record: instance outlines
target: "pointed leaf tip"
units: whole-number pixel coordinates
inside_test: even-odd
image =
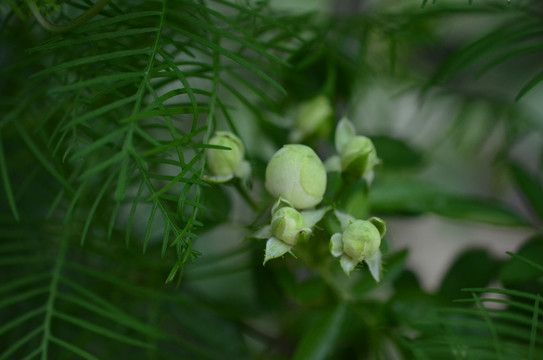
[[[335,139],[335,145],[337,153],[341,153],[343,148],[349,141],[355,137],[356,133],[355,129],[352,123],[344,116],[339,122],[336,128]]]
[[[380,282],[380,277],[382,268],[381,259],[381,254],[380,250],[377,250],[375,254],[372,256],[364,260],[368,266],[369,269],[372,276],[375,280],[376,282]]]
[[[385,234],[386,234],[386,225],[385,221],[377,217],[373,217],[368,220],[368,221],[372,223],[377,229],[379,232],[381,236],[382,239]]]
[[[354,269],[357,265],[359,263],[348,256],[344,255],[340,257],[340,264],[343,270],[347,276],[350,276],[350,274]]]
[[[302,211],[301,214],[304,220],[305,224],[308,228],[311,228],[321,220],[326,213],[330,208],[329,206],[321,209],[314,210],[310,210]]]
[[[279,240],[274,237],[268,239],[266,245],[265,256],[263,264],[264,266],[267,261],[279,257],[283,255],[291,250],[292,246],[289,245]]]
[[[338,210],[335,210],[335,214],[337,218],[340,222],[342,230],[345,230],[349,224],[356,220],[355,219],[353,216],[352,216],[346,213],[344,213]]]
[[[342,255],[343,253],[343,247],[342,236],[340,233],[337,233],[333,234],[330,240],[329,246],[330,252],[334,257],[338,257]]]

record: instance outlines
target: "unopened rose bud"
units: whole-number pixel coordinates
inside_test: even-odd
[[[322,135],[326,133],[330,130],[330,126],[333,120],[334,111],[328,97],[322,95],[316,97],[301,104],[296,117],[295,128],[292,137],[295,142],[312,134],[317,134]]]
[[[378,229],[369,221],[359,220],[354,220],[345,230],[342,235],[343,249],[344,253],[353,259],[359,262],[371,257],[379,248],[381,241],[381,235]]]
[[[275,153],[268,164],[266,172],[265,188],[273,195],[277,197],[281,197],[290,202],[294,208],[301,209],[306,209],[315,206],[321,202],[326,188],[326,172],[323,163],[312,149],[304,145],[295,144],[297,145],[286,145]]]
[[[207,165],[212,175],[217,176],[226,176],[233,175],[240,164],[242,163],[244,155],[244,148],[240,139],[235,135],[229,132],[223,131],[217,131],[214,136],[210,139],[209,144],[212,145],[230,148],[230,150],[226,149],[218,149],[210,148],[206,149],[206,153]]]
[[[371,172],[371,171],[377,162],[377,157],[375,148],[371,140],[364,136],[355,136],[343,147],[340,155],[341,157],[341,162],[342,170],[347,173],[359,178],[364,176]]]
[[[380,282],[381,266],[381,254],[379,248],[381,243],[381,239],[386,232],[386,223],[379,218],[373,217],[368,220],[357,220],[346,214],[336,211],[336,215],[343,229],[343,233],[337,233],[333,234],[330,240],[329,247],[330,253],[335,257],[339,257],[341,267],[348,276],[361,261],[367,262],[370,272],[376,281]]]
[[[304,219],[300,213],[293,208],[287,207],[283,207],[274,212],[272,218],[271,227],[272,235],[287,244],[294,245],[300,240],[307,238],[311,233],[311,229],[306,227]]]

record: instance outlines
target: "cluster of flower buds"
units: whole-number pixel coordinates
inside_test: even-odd
[[[348,178],[355,179],[364,178],[371,183],[374,166],[379,162],[374,145],[370,139],[356,134],[353,124],[344,117],[336,126],[335,143],[337,154],[328,159],[324,165],[316,153],[308,146],[299,144],[285,145],[274,154],[267,165],[265,176],[265,189],[277,199],[271,211],[271,222],[256,233],[254,237],[267,238],[264,262],[292,252],[292,247],[312,237],[314,225],[322,219],[330,207],[314,208],[322,202],[327,183],[327,171],[343,172]],[[340,264],[347,276],[359,263],[366,262],[374,278],[379,282],[381,269],[381,254],[379,250],[382,238],[386,231],[386,225],[383,220],[373,217],[367,220],[356,219],[349,215],[336,210],[335,214],[341,224],[342,232],[333,234],[330,240],[330,251],[333,256],[340,258]],[[210,173],[205,179],[210,182],[226,182],[235,177],[246,178],[250,172],[250,167],[244,159],[244,148],[240,139],[230,132],[218,131],[208,144],[213,145],[206,150],[207,165]],[[301,106],[296,123],[296,137],[302,138],[316,132],[332,119],[333,113],[328,97],[320,96],[309,101]]]

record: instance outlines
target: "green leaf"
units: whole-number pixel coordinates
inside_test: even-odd
[[[526,286],[532,284],[536,286],[537,280],[540,279],[543,274],[540,269],[517,259],[513,258],[504,263],[499,274],[501,282],[508,287]],[[517,255],[536,264],[543,264],[543,236],[539,235],[532,238],[517,251],[516,254]]]
[[[80,33],[87,34],[92,30],[98,28],[103,28],[108,25],[119,23],[127,22],[129,20],[141,20],[142,18],[159,16],[163,13],[159,11],[136,11],[138,12],[127,13],[112,17],[108,17],[87,23],[76,29],[74,33]]]
[[[4,188],[9,205],[15,219],[19,221],[19,216],[16,204],[12,190],[11,186],[11,182],[9,178],[9,173],[7,167],[6,159],[4,154],[2,142],[2,135],[0,132],[0,173],[4,187]]]
[[[170,27],[179,33],[200,44],[205,46],[214,51],[226,57],[227,57],[253,72],[261,78],[277,89],[282,93],[286,95],[286,92],[283,87],[268,75],[260,69],[246,60],[242,57],[226,49],[221,47],[214,43],[205,39],[205,38],[198,36],[178,27],[169,25]]]
[[[101,116],[107,114],[111,112],[135,101],[138,96],[134,95],[132,96],[124,97],[120,100],[109,103],[106,105],[97,108],[89,112],[74,119],[66,124],[62,129],[65,131],[73,128],[80,124],[84,124],[88,120],[99,118]],[[90,146],[92,151],[93,149],[102,145],[113,139],[109,133],[106,140],[101,139],[96,146],[93,142]],[[117,135],[123,132],[121,129],[125,131],[127,127],[122,127],[113,132]]]
[[[512,162],[510,165],[510,171],[516,185],[521,191],[524,198],[538,216],[540,220],[543,220],[543,187],[540,180],[532,175],[517,163]]]
[[[415,215],[427,213],[432,213],[450,218],[503,226],[527,226],[529,222],[524,217],[505,206],[493,200],[459,194],[455,194],[428,183],[416,180],[389,180],[384,182],[376,181],[373,185],[370,194],[371,213],[394,214],[408,214]]]
[[[537,74],[521,88],[515,99],[516,101],[520,100],[523,97],[534,88],[541,82],[543,81],[543,72],[541,72]]]
[[[117,333],[119,332],[112,331],[101,326],[80,318],[75,317],[59,311],[55,311],[54,316],[60,320],[63,320],[74,325],[78,327],[82,330],[85,330],[110,339],[121,342],[125,344],[144,348],[148,348],[152,347],[152,345],[134,338]]]
[[[293,358],[295,360],[323,360],[327,358],[332,354],[342,330],[343,325],[346,319],[347,309],[346,305],[342,303],[337,305],[336,307],[325,313],[317,320],[315,324],[308,329],[304,334]]]
[[[108,158],[106,158],[101,162],[89,168],[82,173],[79,180],[84,180],[89,178],[99,173],[123,160],[123,159],[129,155],[125,152],[119,152],[114,155]]]
[[[151,213],[148,219],[148,222],[143,243],[143,252],[145,255],[147,248],[148,244],[151,233],[152,228],[155,221],[155,217],[158,206],[158,202],[154,202],[152,208]]]
[[[105,193],[109,188],[109,185],[113,179],[115,173],[112,174],[103,185],[96,197],[88,213],[82,233],[80,243],[82,247],[85,242],[88,231],[93,220],[94,216],[99,204],[103,197]]]
[[[121,30],[84,36],[79,38],[73,39],[66,39],[61,41],[53,42],[48,42],[42,45],[27,50],[27,53],[31,54],[35,52],[52,50],[65,47],[72,47],[79,45],[95,42],[101,40],[110,40],[112,39],[138,35],[157,31],[157,28],[143,28],[139,29],[135,29]]]
[[[539,305],[541,297],[540,297],[538,293],[536,301],[535,299],[533,310],[532,324],[529,349],[529,354],[528,359],[530,360],[534,360],[535,358],[535,354],[538,325],[539,309]]]
[[[71,189],[70,184],[48,160],[43,154],[43,152],[38,146],[35,142],[28,134],[26,130],[16,121],[14,124],[17,130],[23,141],[28,147],[32,153],[40,163],[47,172],[57,180],[61,184],[67,189]]]
[[[98,85],[108,87],[113,83],[122,80],[134,80],[142,78],[146,74],[143,72],[129,72],[127,73],[119,73],[111,75],[98,76],[93,78],[66,85],[56,88],[52,88],[51,93],[62,93],[70,91],[81,90],[90,87]]]
[[[81,58],[63,63],[56,66],[52,66],[33,75],[32,77],[38,77],[42,76],[56,72],[60,72],[70,68],[87,64],[93,64],[97,62],[104,62],[109,60],[121,58],[126,57],[131,57],[139,55],[148,55],[149,51],[148,47],[141,49],[125,50],[93,56],[89,57]]]
[[[84,359],[89,360],[98,360],[100,359],[96,357],[84,350],[77,346],[54,336],[50,336],[49,339],[52,343],[55,343],[65,349],[79,356]]]
[[[448,300],[453,300],[461,298],[465,295],[460,290],[464,288],[482,287],[487,286],[494,278],[498,266],[497,262],[490,257],[487,251],[483,250],[467,250],[458,256],[449,269],[442,281],[438,292],[441,297]]]
[[[402,140],[387,136],[372,136],[371,139],[376,149],[377,155],[384,165],[378,168],[384,171],[395,171],[410,170],[420,168],[424,163],[423,154],[413,148]]]

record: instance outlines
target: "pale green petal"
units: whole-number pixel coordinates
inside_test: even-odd
[[[283,207],[289,207],[293,208],[293,205],[287,200],[280,196],[274,204],[271,211],[272,215],[278,210]]]
[[[349,276],[351,271],[358,265],[358,262],[349,257],[350,256],[342,255],[340,259],[340,264],[345,274]]]
[[[234,174],[237,178],[244,179],[250,177],[251,173],[251,167],[248,161],[244,160],[237,166],[238,167],[234,170]]]
[[[317,223],[321,220],[328,210],[330,210],[330,206],[315,210],[310,210],[302,211],[301,214],[304,219],[305,223],[305,226],[311,228]]]
[[[291,249],[293,247],[273,237],[270,237],[266,244],[265,257],[263,264],[264,265],[268,260],[276,258],[288,253]]]
[[[380,250],[377,250],[371,257],[367,258],[364,260],[368,266],[371,273],[376,282],[380,282],[380,278],[382,267],[381,258],[381,254]]]
[[[253,236],[256,238],[261,238],[266,239],[264,238],[269,238],[272,236],[271,225],[267,225],[257,231]]]
[[[342,255],[343,253],[343,247],[342,236],[340,233],[337,233],[333,234],[330,240],[329,246],[330,252],[334,257],[338,257]]]
[[[220,183],[224,183],[229,181],[234,178],[233,174],[228,174],[230,175],[218,175],[216,176],[204,175],[203,179],[205,182],[217,184]]]
[[[352,139],[354,138],[356,132],[353,125],[347,118],[343,117],[339,122],[336,128],[335,139],[335,145],[337,153],[341,153],[342,148]]]
[[[386,225],[385,221],[377,217],[373,217],[367,220],[372,223],[378,230],[381,236],[381,238],[385,235],[386,231]]]
[[[365,179],[368,185],[368,186],[372,186],[371,185],[373,181],[374,177],[375,174],[373,169],[363,176],[363,179]]]
[[[348,224],[349,225],[356,220],[354,217],[348,214],[335,210],[335,214],[337,218],[340,222],[343,231],[344,230],[347,228]]]

